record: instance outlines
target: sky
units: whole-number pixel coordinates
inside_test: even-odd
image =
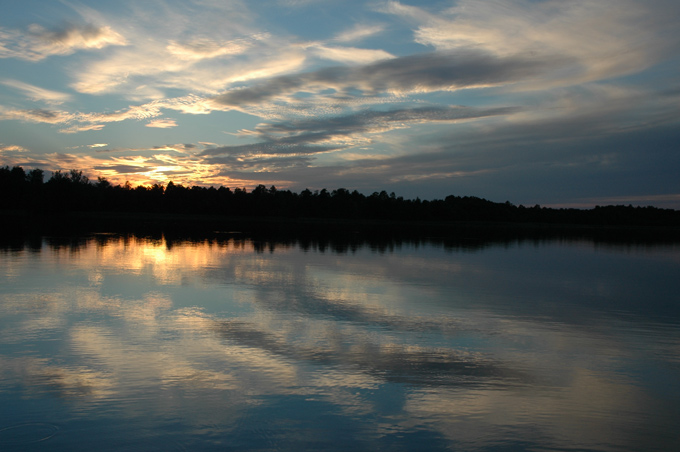
[[[241,1],[221,0],[72,1],[0,0],[0,165],[42,168],[48,178],[52,171],[78,169],[92,180],[103,177],[116,184],[168,183],[250,189],[261,184],[294,191],[344,188],[368,194],[384,190],[406,198],[441,199],[449,195],[480,197],[514,204],[588,208],[596,205],[625,204],[680,209],[680,3],[676,0],[473,0],[428,1],[282,0]]]

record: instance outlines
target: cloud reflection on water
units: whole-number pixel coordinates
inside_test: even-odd
[[[320,403],[349,420],[370,419],[375,426],[361,434],[377,438],[425,430],[450,446],[483,447],[514,437],[552,447],[590,447],[604,443],[623,449],[661,431],[658,420],[674,413],[670,404],[660,403],[639,376],[645,366],[676,366],[678,361],[667,360],[680,346],[671,333],[662,342],[647,334],[646,350],[631,348],[629,342],[640,339],[635,331],[625,336],[626,317],[603,319],[584,324],[569,312],[542,311],[536,300],[550,295],[550,290],[538,293],[497,278],[509,251],[447,253],[433,247],[404,247],[399,254],[383,254],[360,247],[348,254],[302,252],[290,244],[262,254],[252,240],[237,240],[172,243],[165,240],[110,236],[91,239],[72,246],[44,246],[39,253],[21,250],[0,254],[1,261],[11,263],[0,275],[7,284],[0,295],[0,337],[6,346],[0,357],[0,394],[19,390],[23,397],[38,399],[53,396],[67,401],[74,413],[117,412],[116,416],[144,419],[149,427],[184,410],[191,414],[183,420],[195,430],[211,424],[210,432],[231,432],[259,409],[288,399]],[[609,293],[576,286],[574,291],[595,300]],[[533,304],[540,311],[532,315],[511,309],[517,303]],[[493,280],[504,290],[520,287],[502,303]],[[578,267],[564,266],[565,278],[579,278]],[[532,285],[554,290],[559,280]],[[639,420],[652,407],[658,411],[656,417]],[[29,357],[21,350],[27,343],[35,350]],[[599,284],[605,288],[612,282],[601,274]],[[645,257],[667,261],[665,253]]]

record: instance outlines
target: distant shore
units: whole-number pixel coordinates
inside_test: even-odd
[[[44,183],[44,171],[35,168],[25,173],[22,167],[0,167],[0,191],[4,194],[0,208],[1,229],[6,232],[69,233],[96,231],[137,231],[141,229],[184,232],[240,231],[250,234],[328,234],[337,236],[357,233],[377,235],[396,234],[418,237],[429,235],[441,236],[519,234],[565,235],[630,236],[662,237],[674,240],[680,235],[680,210],[664,209],[652,206],[610,205],[584,209],[515,205],[509,201],[497,202],[473,196],[448,195],[443,199],[406,199],[393,192],[377,191],[369,195],[343,188],[314,190],[305,189],[298,193],[260,185],[249,191],[244,188],[185,186],[171,182],[149,186],[113,185],[101,177],[93,183],[79,170],[57,171]]]
[[[625,241],[632,240],[680,242],[680,227],[675,225],[615,225],[490,221],[402,220],[324,218],[254,216],[230,216],[226,215],[123,212],[83,212],[43,213],[14,210],[0,210],[0,231],[6,234],[71,235],[94,233],[160,233],[201,235],[222,234],[243,234],[249,236],[321,236],[345,237],[355,235],[371,237],[390,236],[408,237],[477,238],[494,237],[569,238],[589,238],[606,241]]]

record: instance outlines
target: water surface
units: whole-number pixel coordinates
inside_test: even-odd
[[[225,234],[216,238],[189,241],[102,234],[66,240],[44,238],[7,245],[0,252],[0,450],[484,450],[678,450],[680,409],[680,245],[607,245],[590,241],[511,241],[465,246],[423,241],[336,246],[310,241],[269,242]]]

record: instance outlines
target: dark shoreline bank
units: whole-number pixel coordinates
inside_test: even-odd
[[[217,235],[241,235],[247,237],[285,240],[298,237],[351,240],[359,238],[363,240],[408,239],[437,239],[445,241],[493,241],[526,240],[581,239],[603,242],[680,243],[680,226],[589,225],[571,224],[483,221],[442,221],[304,218],[274,217],[257,217],[192,214],[97,212],[72,212],[41,214],[22,211],[0,211],[0,231],[4,236],[29,235],[75,236],[96,233],[110,233],[176,237],[209,237]]]

